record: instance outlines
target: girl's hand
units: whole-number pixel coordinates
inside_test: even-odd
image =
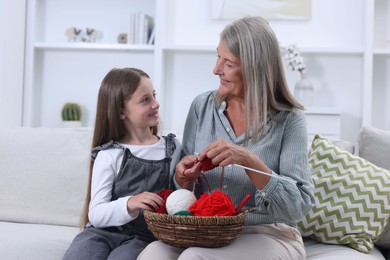
[[[200,176],[201,170],[201,164],[196,162],[197,157],[193,155],[190,155],[183,157],[180,161],[176,166],[176,172],[175,177],[176,181],[182,188],[191,189],[192,189],[192,185],[195,180]]]
[[[144,192],[131,197],[127,202],[127,209],[129,213],[137,210],[142,209],[150,211],[154,211],[156,210],[166,202],[157,194],[152,192]]]

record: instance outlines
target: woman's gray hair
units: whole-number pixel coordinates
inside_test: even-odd
[[[246,106],[246,130],[245,134],[248,139],[252,130],[252,142],[258,141],[267,129],[270,121],[278,111],[292,111],[294,107],[304,109],[302,105],[293,97],[288,87],[284,72],[279,43],[274,32],[266,20],[260,17],[246,17],[235,21],[228,25],[220,34],[220,39],[232,54],[239,59],[240,63],[243,80]],[[217,92],[216,99],[216,105],[219,106],[226,97],[220,96]]]

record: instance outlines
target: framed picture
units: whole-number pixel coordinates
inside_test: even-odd
[[[311,0],[238,0],[211,0],[211,15],[213,19],[235,19],[247,16],[261,16],[267,19],[309,19],[311,16]]]

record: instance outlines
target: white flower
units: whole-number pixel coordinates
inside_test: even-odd
[[[303,58],[297,48],[296,44],[291,44],[286,47],[281,46],[283,47],[281,48],[284,49],[286,53],[285,53],[284,57],[287,62],[287,67],[293,71],[299,71],[301,74],[306,68]]]

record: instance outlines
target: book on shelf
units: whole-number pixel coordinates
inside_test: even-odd
[[[151,33],[150,31],[150,35],[148,41],[147,45],[148,44],[150,45],[154,44],[155,36],[155,27],[153,26]]]
[[[129,25],[128,34],[128,44],[154,44],[154,21],[153,17],[143,12],[138,11],[130,13]]]

